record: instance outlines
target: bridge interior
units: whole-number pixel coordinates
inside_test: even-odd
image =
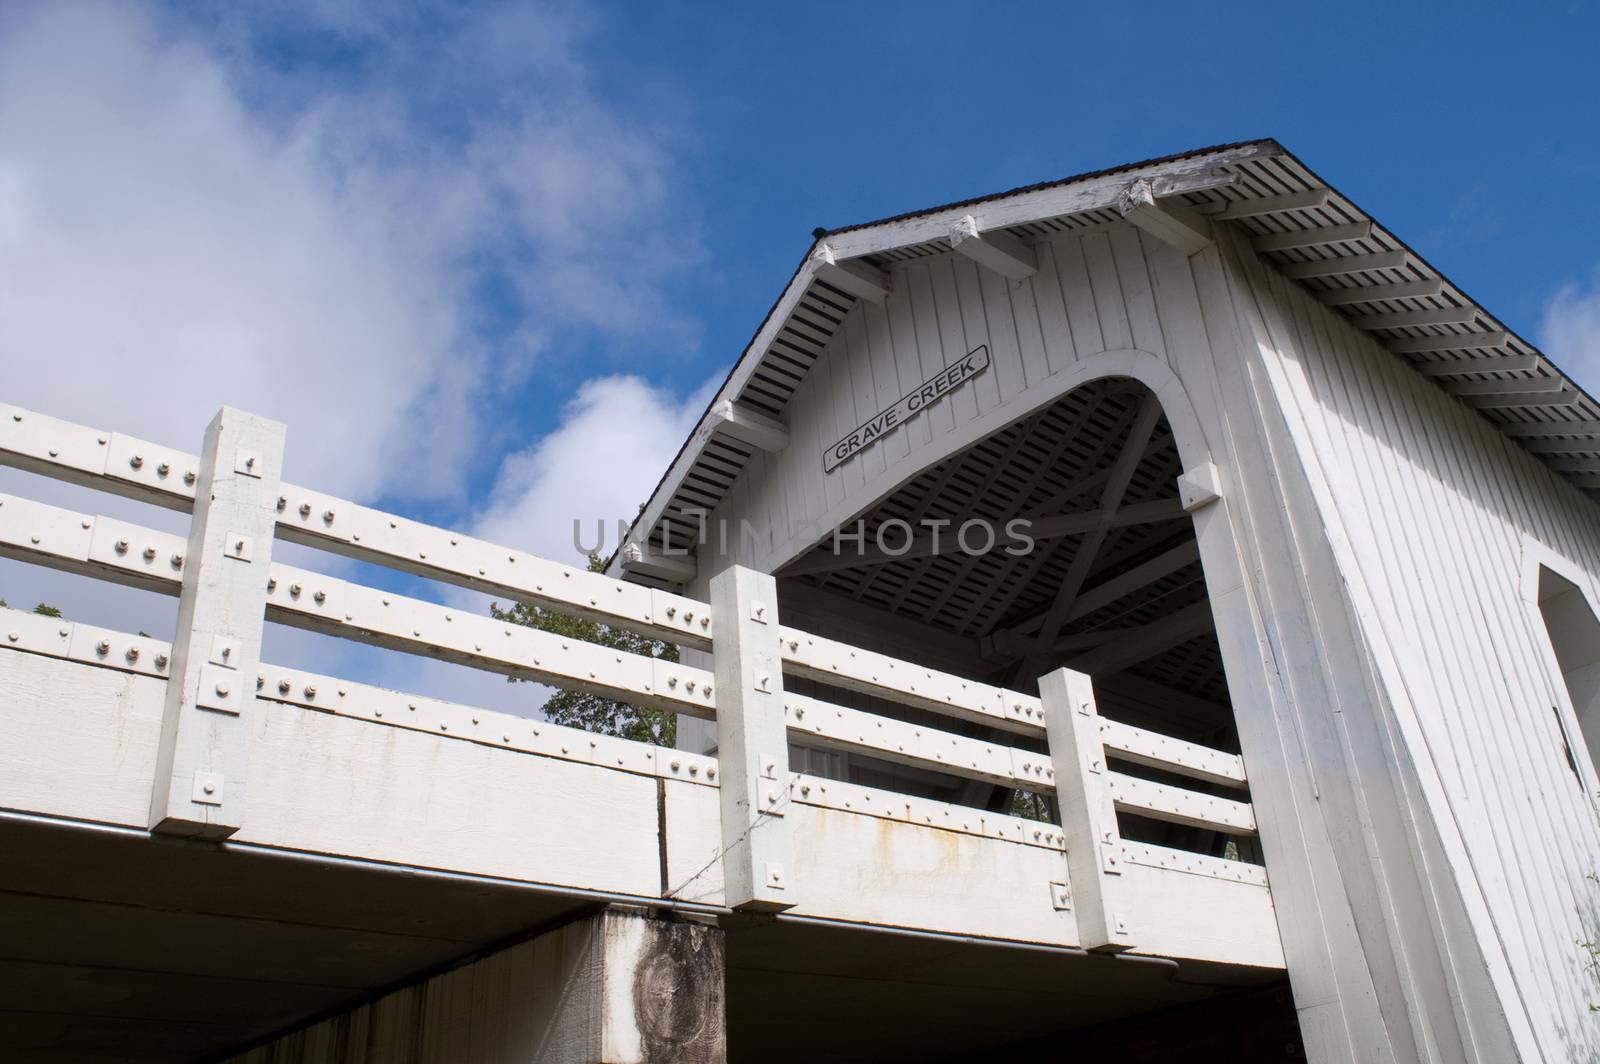
[[[1154,394],[1127,377],[1096,380],[917,475],[860,516],[865,548],[827,538],[779,573],[783,608],[818,629],[1002,687],[1037,692],[1037,677],[1063,665],[1092,675],[1102,712],[1107,716],[1236,753],[1239,741],[1193,521],[1183,507],[1177,480],[1183,468],[1174,436]],[[949,800],[1000,806],[1006,795],[857,758],[834,770],[864,783],[891,779]],[[1123,829],[1131,837],[1223,854],[1254,844],[1132,816]],[[992,550],[980,528],[959,540],[962,524],[975,519],[1002,533],[1014,520],[1026,519],[1035,543],[1027,553],[1010,554],[1003,534]]]

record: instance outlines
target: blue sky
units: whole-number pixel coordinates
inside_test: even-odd
[[[696,5],[626,4],[390,5],[348,1],[275,5],[6,4],[0,25],[0,396],[49,413],[194,450],[214,408],[226,401],[289,423],[289,478],[549,554],[568,555],[571,516],[632,513],[810,243],[810,231],[1223,141],[1272,135],[1594,389],[1600,349],[1600,134],[1592,53],[1600,27],[1597,5],[1104,5],[918,4]],[[49,595],[86,620],[135,625],[147,606],[0,562],[0,593],[16,602]],[[7,473],[0,489],[41,496],[37,482]],[[117,507],[68,492],[51,500],[112,513]]]

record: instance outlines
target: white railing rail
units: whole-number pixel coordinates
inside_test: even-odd
[[[785,814],[791,804],[828,806],[1065,850],[1067,867],[1052,888],[1058,909],[1075,908],[1083,946],[1116,950],[1135,945],[1122,878],[1127,863],[1174,867],[1241,882],[1265,882],[1259,866],[1122,840],[1119,812],[1239,837],[1256,831],[1240,757],[1098,716],[1089,677],[1063,670],[1043,677],[1038,697],[947,674],[780,624],[773,578],[735,567],[713,581],[711,603],[624,582],[278,481],[283,428],[234,410],[217,415],[200,457],[0,404],[0,463],[195,514],[189,538],[0,493],[0,555],[179,596],[181,624],[173,644],[6,610],[6,647],[171,679],[158,782],[151,827],[223,837],[240,825],[245,760],[238,718],[255,698],[719,787],[728,903],[743,908],[784,909],[796,903]],[[712,760],[258,662],[261,619],[720,722],[719,757]],[[628,653],[272,561],[274,537],[564,612],[713,653],[713,671]],[[1059,798],[1060,827],[790,773],[788,739]],[[907,721],[784,690],[785,674],[1037,742],[1049,753]],[[1112,769],[1111,760],[1200,783],[1196,789]]]

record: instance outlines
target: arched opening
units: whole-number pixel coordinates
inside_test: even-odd
[[[1168,414],[1148,385],[1128,377],[1107,377],[1091,381],[918,474],[845,525],[863,541],[825,539],[778,574],[782,615],[814,630],[1010,689],[1036,694],[1038,677],[1064,665],[1093,676],[1100,712],[1110,718],[1237,753],[1238,737],[1193,521],[1181,504],[1177,477],[1185,468]],[[1039,798],[861,757],[796,746],[790,757],[796,769],[987,808],[1052,816]],[[1198,829],[1126,817],[1123,826],[1127,838],[1235,857],[1251,840],[1200,837]],[[862,696],[796,680],[796,690],[832,701],[858,705]],[[961,540],[960,527],[974,520],[999,532],[993,549],[971,551],[988,540],[980,529]],[[1027,544],[1004,537],[1008,524],[1028,520]],[[1151,769],[1118,764],[1117,769],[1169,783]],[[871,712],[907,716],[909,712],[874,703]]]
[[[1579,770],[1578,743],[1588,752],[1590,765],[1600,763],[1600,622],[1583,592],[1576,584],[1547,566],[1539,565],[1537,602],[1569,698],[1572,717],[1578,734],[1574,736],[1558,706],[1556,716],[1568,766],[1582,784],[1584,774]]]

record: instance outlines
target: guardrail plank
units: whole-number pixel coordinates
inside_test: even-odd
[[[1242,757],[1101,717],[1100,723],[1101,736],[1108,754],[1135,764],[1163,769],[1176,774],[1229,787],[1244,788],[1247,784]]]
[[[785,711],[789,730],[809,744],[823,748],[865,753],[885,761],[933,770],[1002,786],[1026,788],[1054,794],[1054,771],[1048,756],[842,706],[807,696],[785,693]]]
[[[280,622],[367,643],[615,698],[633,704],[703,717],[713,717],[712,672],[610,648],[385,591],[274,562],[267,590],[267,617]]]
[[[1199,793],[1114,772],[1108,775],[1114,804],[1118,810],[1177,824],[1197,827],[1237,835],[1255,835],[1256,823],[1252,807],[1247,803]]]
[[[387,592],[274,562],[269,571],[266,612],[271,620],[386,647],[591,692],[635,704],[703,717],[715,715],[710,671],[620,651]],[[186,541],[167,533],[0,494],[0,555],[171,594],[179,591]]]
[[[805,632],[785,626],[779,636],[786,669],[800,677],[1019,734],[1039,736],[1044,732],[1043,710],[1038,699]]]
[[[489,594],[504,596],[700,649],[709,649],[712,637],[709,605],[683,596],[635,585],[311,490],[280,484],[276,534],[284,539]],[[118,433],[102,432],[0,402],[0,464],[186,512],[193,509],[199,457]]]

